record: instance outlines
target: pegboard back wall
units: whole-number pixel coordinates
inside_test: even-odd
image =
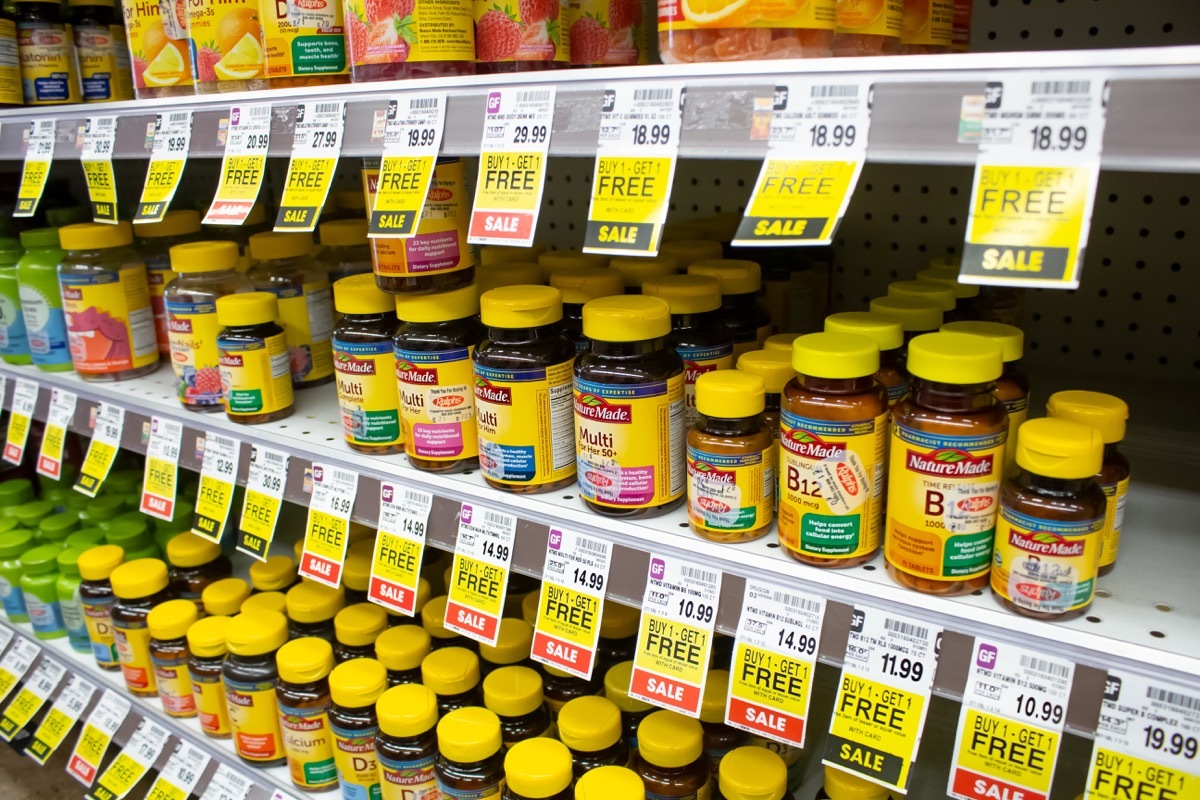
[[[973,0],[972,51],[981,52],[1138,47],[1200,44],[1200,4],[1192,0]]]

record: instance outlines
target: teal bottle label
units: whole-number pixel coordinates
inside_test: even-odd
[[[24,595],[30,621],[36,637],[41,638],[51,638],[65,633],[65,626],[60,605],[57,600],[50,602],[45,602],[31,593],[25,591]]]
[[[17,588],[4,576],[0,576],[0,601],[9,620],[15,622],[26,622],[29,618],[23,592]]]
[[[41,366],[70,365],[71,361],[65,317],[58,297],[51,298],[35,287],[22,282],[19,289],[20,303],[33,364]]]
[[[15,280],[6,280],[4,290],[0,290],[0,357],[26,356],[31,355],[23,316],[16,292],[4,291],[11,286],[15,290],[16,284]]]
[[[91,652],[91,646],[80,598],[78,587],[76,587],[73,594],[69,599],[60,595],[59,602],[64,625],[66,629],[70,646],[78,652],[86,653]]]

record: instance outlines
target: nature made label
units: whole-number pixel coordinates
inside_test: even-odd
[[[87,786],[91,786],[99,766],[116,732],[126,718],[131,708],[130,701],[111,690],[106,689],[99,700],[86,719],[82,731],[68,762],[67,772]]]
[[[453,569],[448,594],[445,627],[482,643],[494,645],[498,638],[515,541],[517,517],[498,511],[466,503],[461,506]]]
[[[410,238],[415,236],[430,187],[437,155],[440,151],[444,125],[446,97],[444,92],[410,94],[399,100],[390,100],[387,111],[383,150],[373,206],[370,210],[368,237]]]
[[[133,219],[134,223],[158,222],[163,219],[178,188],[189,153],[192,127],[192,112],[187,110],[156,114],[151,155],[140,200]]]
[[[571,384],[574,358],[546,367],[526,369],[496,368],[474,363],[474,388],[481,471],[491,481],[507,484],[528,485],[553,484],[573,476],[576,470],[575,455],[572,448]]]
[[[320,212],[326,201],[341,150],[345,110],[345,101],[304,102],[297,106],[291,157],[274,227],[277,232],[299,231],[308,232],[315,230]]]
[[[74,419],[77,397],[74,393],[54,387],[51,390],[50,406],[37,461],[37,474],[56,480],[60,479],[66,434]]]
[[[478,429],[475,418],[474,375],[470,347],[439,351],[394,350],[396,378],[398,387],[405,448],[409,456],[432,461],[446,461],[472,458],[478,455]]]
[[[178,466],[183,427],[180,422],[152,416],[150,438],[147,448],[142,497],[140,504],[140,512],[168,522],[173,519],[176,501]]]
[[[146,800],[187,800],[196,786],[212,758],[197,746],[186,742],[181,742],[177,749],[173,752],[153,783],[146,796]]]
[[[170,735],[167,729],[145,718],[141,725],[101,775],[96,785],[87,796],[93,800],[119,800],[127,795],[157,760],[164,748]]]
[[[269,148],[272,113],[270,104],[232,106],[230,112],[218,187],[203,223],[207,225],[242,225],[257,200],[265,172],[266,159]]]
[[[12,216],[16,218],[28,218],[35,215],[52,165],[55,144],[56,120],[31,120],[21,180]]]
[[[993,594],[1021,608],[1037,613],[1059,614],[1084,608],[1093,601],[1098,573],[1104,517],[1072,522],[1061,522],[1029,516],[1003,504],[999,513],[990,579]]]
[[[6,436],[3,449],[3,460],[18,465],[22,462],[39,391],[37,382],[21,379],[16,379]]]
[[[235,492],[241,446],[235,438],[208,431],[204,439],[204,453],[192,527],[192,532],[219,543],[223,536]]]
[[[202,795],[200,800],[244,800],[253,784],[248,777],[237,772],[225,764],[221,764],[210,780]]]
[[[116,130],[117,117],[113,116],[87,117],[84,129],[83,142],[80,160],[84,173],[92,209],[93,221],[99,223],[116,224],[118,211],[115,178],[112,163]]]
[[[65,667],[58,662],[49,658],[44,658],[0,716],[0,739],[10,743],[15,735],[26,726],[58,686],[66,672]]]
[[[331,466],[314,463],[312,467],[312,495],[308,512],[304,547],[298,571],[300,575],[336,589],[339,585],[347,547],[350,519],[358,487],[358,473]]]
[[[651,554],[629,694],[636,699],[698,718],[708,671],[722,576],[720,572],[672,557]]]
[[[389,447],[403,443],[393,348],[390,338],[367,342],[351,341],[334,336],[332,340],[333,360],[337,394],[344,437],[352,447]]]
[[[282,503],[287,477],[288,457],[285,453],[258,445],[251,445],[249,469],[240,517],[239,529],[236,549],[265,562],[275,532]]]
[[[58,696],[34,733],[25,753],[38,764],[44,765],[57,749],[78,720],[96,692],[96,686],[79,675],[72,675],[67,685]]]
[[[595,652],[598,643],[613,544],[596,538],[551,526],[549,530],[531,654],[532,659],[570,673],[589,681],[595,668]]]
[[[124,408],[101,401],[95,420],[92,439],[73,488],[89,497],[95,497],[111,469],[120,445],[124,421]]]
[[[381,481],[379,522],[368,588],[368,599],[386,608],[411,617],[416,613],[416,599],[429,516],[433,501],[432,495],[420,490],[405,488],[394,482]]]

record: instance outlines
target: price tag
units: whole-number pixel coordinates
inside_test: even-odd
[[[960,715],[947,794],[960,800],[991,800],[997,797],[1021,797],[1025,800],[1047,800],[1054,773],[1074,672],[1074,663],[1012,645],[991,643],[977,639]]]
[[[138,223],[157,222],[163,219],[178,188],[189,152],[192,127],[192,111],[185,110],[157,114],[151,155],[141,196],[133,222]]]
[[[169,737],[167,729],[145,718],[129,740],[100,776],[97,784],[87,796],[93,800],[119,800],[129,793],[161,755]]]
[[[535,660],[589,680],[593,672],[610,566],[612,545],[600,539],[552,527],[549,531],[531,656]]]
[[[852,197],[865,160],[871,118],[870,103],[872,86],[869,80],[852,80],[833,84],[826,80],[797,78],[775,88],[768,152],[733,243],[743,246],[776,246],[829,245]]]
[[[649,256],[657,253],[668,209],[678,152],[682,122],[683,87],[678,84],[645,83],[635,86],[622,84],[605,90],[588,220],[583,251],[589,253],[616,254]]]
[[[464,503],[461,507],[451,582],[448,593],[445,627],[482,643],[494,645],[498,637],[500,620],[502,616],[515,540],[516,520],[514,516],[487,508]]]
[[[12,216],[16,218],[29,218],[35,215],[52,165],[56,135],[56,120],[32,120],[30,125],[22,176],[14,211]]]
[[[529,247],[532,243],[542,200],[550,140],[552,133],[556,91],[553,85],[535,88],[496,88],[488,93],[481,145],[479,172],[467,241],[472,244],[492,244]]]
[[[390,100],[387,113],[384,146],[373,207],[370,214],[368,237],[410,238],[415,235],[431,182],[437,155],[440,151],[443,132],[446,101],[445,93],[420,93],[405,96],[402,100]]]
[[[105,690],[85,722],[82,731],[68,762],[67,772],[88,787],[92,784],[99,766],[116,732],[126,718],[131,708],[130,701],[120,696],[111,690]]]
[[[1020,287],[1078,289],[1083,262],[1083,250],[1089,234],[1106,120],[1105,109],[1106,80],[1094,73],[1069,73],[1037,78],[1012,79],[988,85],[980,153],[976,168],[960,277],[960,282]]]
[[[146,796],[146,800],[187,800],[211,760],[210,756],[194,745],[183,741],[165,764]]]
[[[244,800],[248,793],[252,784],[249,778],[234,771],[226,765],[221,764],[209,782],[200,800]]]
[[[172,521],[176,502],[177,475],[182,433],[182,423],[152,416],[150,437],[147,448],[143,489],[139,511],[145,514],[166,521]]]
[[[272,113],[270,104],[232,106],[230,113],[218,188],[203,223],[218,225],[242,225],[258,198],[265,171],[265,165],[269,149]]]
[[[60,478],[66,433],[74,419],[77,397],[74,393],[52,386],[49,412],[37,460],[37,473],[57,481]]]
[[[368,589],[368,599],[388,609],[410,616],[415,614],[416,598],[429,515],[434,501],[431,494],[418,490],[405,488],[393,483],[381,482],[379,523]]]
[[[233,499],[240,456],[240,443],[234,438],[211,432],[205,434],[205,448],[192,528],[192,532],[216,542],[222,540]]]
[[[274,230],[310,232],[315,229],[320,211],[326,201],[341,150],[345,107],[345,101],[301,102],[297,111],[291,157]]]
[[[123,430],[125,412],[123,408],[101,401],[96,417],[94,430],[84,462],[74,485],[75,489],[89,497],[95,497],[108,475],[119,449]]]
[[[804,746],[807,729],[807,717],[825,607],[825,600],[775,585],[747,579],[742,610],[737,630],[732,663],[726,721],[733,727],[799,748]]]
[[[4,711],[0,723],[0,739],[10,743],[14,736],[27,725],[58,686],[66,672],[65,667],[56,661],[45,657],[39,664],[23,687]]]
[[[33,662],[40,653],[40,648],[29,640],[18,636],[15,644],[0,661],[0,702],[6,699],[19,681],[23,679]]]
[[[652,554],[642,608],[642,613],[629,693],[633,697],[663,708],[698,718],[708,671],[722,576],[720,572],[672,557]]]
[[[308,512],[304,547],[298,572],[302,576],[334,588],[339,586],[347,547],[350,518],[357,492],[358,478],[357,473],[331,466],[314,463],[312,467],[313,490]]]
[[[117,124],[117,116],[87,117],[84,130],[83,145],[80,157],[85,177],[93,213],[93,220],[98,223],[116,224],[118,215],[116,185],[112,162]]]
[[[236,549],[261,561],[265,561],[276,529],[287,478],[288,457],[285,453],[257,445],[252,445],[250,453],[249,471],[240,518],[240,528]]]
[[[55,701],[37,729],[25,753],[37,763],[44,766],[77,722],[96,691],[96,686],[79,675],[72,675],[67,685]]]
[[[1128,800],[1132,798],[1153,798],[1157,800],[1179,800],[1200,796],[1200,694],[1194,690],[1134,674],[1109,671],[1084,800]]]
[[[38,397],[39,387],[36,382],[22,379],[16,379],[6,438],[3,450],[3,460],[18,465],[22,462],[32,420]]]
[[[862,606],[854,608],[841,678],[823,762],[904,793],[922,734],[934,679],[942,629],[925,622]]]

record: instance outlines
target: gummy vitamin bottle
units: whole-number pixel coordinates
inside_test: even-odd
[[[781,58],[812,58],[829,57],[832,53],[835,19],[835,0],[815,0],[802,5],[799,11],[781,17],[778,9],[763,0],[752,0],[743,6],[734,5],[709,7],[691,0],[682,0],[677,6],[663,6],[658,18],[659,52],[664,63],[753,60]]]
[[[128,47],[123,22],[113,0],[69,0],[69,4],[79,66],[83,102],[102,102],[134,99]]]
[[[186,243],[199,241],[201,233],[200,216],[196,210],[176,210],[167,212],[161,222],[139,223],[135,228],[138,247],[147,267],[147,278],[159,352],[167,355],[170,351],[164,296],[166,287],[177,275],[172,270],[170,252],[173,247]]]
[[[332,341],[337,390],[345,439],[351,450],[378,455],[403,452],[403,435],[400,422],[399,399],[394,372],[393,336],[398,325],[393,298],[376,287],[374,276],[368,273],[344,278],[334,285],[336,309],[344,315],[333,331]]]
[[[354,83],[425,77],[443,77],[474,74],[476,57],[474,16],[471,0],[457,0],[445,4],[422,0],[402,0],[375,4],[366,0],[344,0],[348,50],[352,79]]]
[[[535,738],[520,742],[512,746],[505,757],[504,766],[506,779],[502,796],[503,800],[571,800],[573,793],[569,791],[573,778],[570,750],[561,742],[548,738]]]
[[[321,639],[310,637],[293,640],[282,646],[276,656],[280,679],[275,690],[280,716],[283,744],[292,781],[298,788],[311,792],[330,791],[338,787],[333,738],[328,715],[332,703],[328,677],[334,666],[333,652],[329,643]]]
[[[955,14],[955,0],[910,0],[903,5],[901,40],[901,53],[906,54],[934,54],[951,52],[954,36]]]
[[[24,102],[17,26],[15,18],[9,9],[0,10],[0,74],[0,108],[15,108],[23,106]]]
[[[28,364],[32,361],[24,317],[21,310],[18,278],[17,273],[17,264],[23,254],[19,240],[5,237],[0,239],[0,356],[6,363],[17,364]]]
[[[197,94],[264,90],[268,88],[264,33],[260,17],[268,4],[261,5],[253,0],[191,0],[186,5],[186,35],[191,41],[195,69],[194,86]],[[182,7],[182,0],[170,0],[166,7]]]
[[[193,94],[192,45],[186,30],[186,6],[179,0],[161,3],[147,2],[131,2],[123,5],[127,38],[131,56],[135,95],[138,100],[166,97],[189,96]],[[164,7],[173,13],[165,16],[159,12]]]
[[[267,77],[271,88],[291,88],[340,84],[349,82],[348,48],[346,42],[344,4],[339,0],[322,4],[259,3],[263,34]]]
[[[836,29],[833,55],[840,57],[859,56],[895,55],[901,53],[901,37],[903,26],[904,0],[837,0]]]
[[[70,371],[73,367],[61,295],[57,278],[57,268],[65,253],[60,247],[59,228],[42,228],[25,231],[20,234],[20,241],[26,252],[17,263],[17,274],[20,302],[33,364],[43,371],[52,372]]]
[[[515,10],[490,0],[474,0],[476,70],[480,73],[508,73],[567,67],[569,60],[569,43],[563,37],[569,4],[560,0],[542,0],[520,4]]]

